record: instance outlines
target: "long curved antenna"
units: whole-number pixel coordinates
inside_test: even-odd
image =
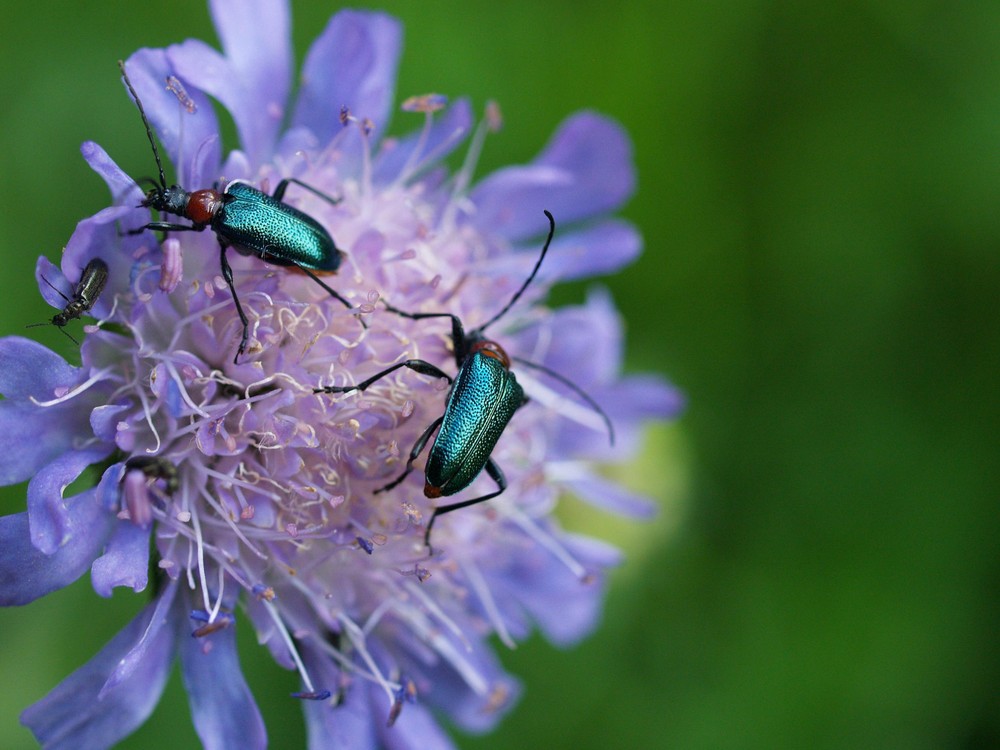
[[[56,287],[43,276],[39,276],[45,283],[65,300],[69,303],[70,298],[66,296],[63,292]],[[45,325],[44,323],[36,325]]]
[[[70,334],[63,327],[56,323],[51,321],[46,321],[48,322],[43,322],[25,325],[26,328],[46,326],[47,325],[56,325],[60,331],[72,341],[75,345],[79,346],[79,342]]]
[[[167,187],[164,171],[161,160],[149,122],[140,99],[131,82],[126,72],[124,62],[119,59],[118,64],[122,74],[123,79],[135,102],[142,119],[147,135],[153,151],[159,174],[160,181],[160,185],[163,189]]]
[[[544,373],[566,386],[578,395],[590,406],[592,410],[600,416],[604,422],[608,431],[611,446],[615,445],[615,437],[613,425],[608,415],[593,398],[577,385],[563,375],[540,364],[518,357],[511,357],[512,361]]]
[[[56,325],[62,333],[68,337],[74,344],[79,345],[79,342],[73,337],[61,326],[54,321],[59,319],[62,313],[58,314],[50,321],[41,322],[32,324],[26,324],[26,328],[46,326],[47,325]],[[64,299],[68,302],[72,301],[63,292],[56,287],[43,276],[39,277],[51,288]]]
[[[530,275],[529,276],[503,309],[484,324],[476,329],[475,333],[482,333],[486,328],[494,323],[509,311],[518,300],[535,277],[545,257],[554,234],[555,228],[555,222],[551,213],[547,210],[542,211],[548,219],[550,224],[548,235],[539,257]]]

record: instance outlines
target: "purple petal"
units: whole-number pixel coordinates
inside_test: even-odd
[[[480,733],[491,730],[505,713],[515,705],[521,693],[521,686],[514,678],[504,672],[488,643],[484,641],[461,642],[442,632],[438,637],[443,641],[449,641],[452,649],[461,654],[469,669],[475,672],[482,679],[485,692],[474,691],[466,680],[450,663],[442,660],[427,670],[426,681],[433,686],[430,694],[425,697],[425,701],[447,714],[453,722],[467,731]],[[411,707],[404,706],[403,715]]]
[[[23,605],[70,584],[81,576],[100,552],[111,528],[114,517],[101,508],[94,491],[89,491],[78,496],[70,509],[73,526],[88,529],[87,533],[74,535],[51,555],[42,554],[30,541],[28,513],[21,513],[0,518],[0,606]]]
[[[459,99],[440,117],[435,118],[427,135],[422,131],[411,134],[397,141],[382,140],[380,151],[374,162],[373,175],[375,183],[387,184],[399,178],[405,166],[408,174],[423,170],[443,159],[465,140],[472,126],[471,108],[468,99]],[[414,153],[419,144],[420,152]]]
[[[244,604],[246,615],[252,624],[258,644],[267,647],[270,652],[271,656],[278,665],[289,670],[294,670],[296,665],[270,613],[261,601],[254,597],[246,600]],[[284,614],[284,604],[281,610]]]
[[[563,281],[602,275],[611,274],[632,263],[642,251],[642,237],[633,225],[622,220],[609,219],[583,229],[564,234],[561,239],[554,239],[551,250],[552,254],[545,262],[548,267],[543,266],[544,276]]]
[[[90,418],[91,429],[98,438],[107,442],[113,442],[116,438],[118,432],[117,428],[123,417],[127,417],[132,407],[127,404],[107,404],[93,409]]]
[[[225,175],[227,179],[252,179],[256,170],[251,164],[246,154],[240,150],[229,151],[221,170],[221,174]]]
[[[144,590],[147,584],[149,565],[149,529],[144,529],[128,520],[122,520],[117,523],[103,555],[94,561],[92,568],[92,585],[96,593],[104,597],[110,597],[117,586],[130,586],[135,593]]]
[[[29,403],[0,400],[0,432],[10,444],[18,446],[17,450],[0,451],[0,485],[8,485],[27,480],[48,464],[71,448],[78,433],[77,428],[85,428],[85,415],[67,404],[41,409]]]
[[[244,606],[247,615],[251,621],[259,644],[266,645],[276,663],[288,670],[296,670],[296,664],[268,609],[262,601],[255,598],[245,601]],[[280,596],[280,608],[283,622],[290,631],[311,629],[315,621],[315,612],[312,602],[305,593],[296,589],[285,589]],[[321,678],[316,683],[316,689],[335,689],[336,682],[326,682]],[[278,522],[269,509],[267,513],[269,520],[260,525],[269,528]],[[254,524],[258,523],[264,514],[259,512],[254,518]],[[259,503],[258,508],[267,506]]]
[[[144,216],[148,216],[148,210],[138,208],[144,196],[137,183],[118,166],[101,146],[91,141],[85,141],[81,146],[81,153],[91,169],[104,179],[109,189],[114,204],[119,205],[136,207]]]
[[[266,732],[262,718],[240,668],[236,646],[234,627],[227,627],[201,638],[180,635],[180,651],[183,681],[188,694],[190,709],[197,733],[206,749],[263,748],[267,746]]]
[[[335,706],[331,701],[303,701],[303,710],[305,715],[309,750],[325,750],[329,748],[369,748],[377,746],[374,730],[377,721],[373,715],[366,686],[359,682],[348,687],[340,704]],[[340,673],[330,657],[304,644],[301,654],[315,688],[335,691],[340,683]],[[385,693],[381,693],[384,709],[386,700]]]
[[[571,380],[601,406],[614,424],[616,433],[616,454],[620,459],[630,455],[636,447],[639,425],[647,420],[675,417],[684,406],[683,394],[657,376],[632,376],[621,378],[618,373],[622,356],[622,337],[621,322],[609,293],[601,287],[596,287],[589,293],[585,305],[562,308],[545,318],[544,325],[528,327],[510,336],[513,345],[507,350],[517,356],[543,365]],[[553,455],[568,456],[580,453],[587,455],[606,455],[607,439],[595,414],[579,397],[553,378],[521,364],[518,374],[529,396],[553,410],[569,409],[576,413],[575,422],[564,419],[551,420],[545,424],[553,438]],[[556,393],[578,406],[559,404]],[[580,430],[576,422],[594,426],[595,430]]]
[[[660,377],[652,375],[636,375],[622,378],[614,389],[614,402],[611,408],[618,417],[624,421],[641,421],[676,418],[685,408],[686,398],[681,391]]]
[[[51,554],[77,536],[94,533],[91,515],[77,513],[75,506],[82,502],[89,502],[88,495],[94,491],[63,499],[62,493],[69,484],[76,480],[87,467],[106,458],[111,448],[102,447],[66,452],[44,467],[28,483],[27,498],[31,541],[42,553]]]
[[[254,165],[260,165],[270,160],[277,133],[283,122],[290,84],[292,60],[289,35],[290,23],[287,4],[260,0],[253,2],[236,2],[232,0],[214,0],[211,4],[212,15],[223,49],[222,55],[200,40],[188,40],[167,50],[167,57],[180,77],[186,82],[218,99],[230,111],[238,130],[242,147]]]
[[[120,509],[122,500],[121,482],[124,471],[124,462],[119,462],[109,466],[104,472],[96,487],[98,501],[103,508],[111,513],[115,513]]]
[[[193,86],[184,86],[196,108],[192,113],[182,105],[175,94],[166,88],[167,77],[176,74],[166,51],[158,49],[142,49],[133,54],[127,61],[126,70],[167,157],[175,166],[180,184],[191,190],[207,187],[215,180],[220,158],[220,146],[218,140],[218,126],[212,105],[205,95]],[[204,156],[202,144],[209,142],[209,157]],[[203,163],[202,169],[196,169],[195,163]],[[155,167],[151,157],[150,170]]]
[[[139,236],[121,235],[125,228],[139,226],[148,219],[148,213],[128,206],[111,206],[79,222],[67,244],[61,260],[61,266],[64,276],[75,284],[81,277],[83,268],[94,258],[101,258],[108,264],[109,273],[106,286],[93,308],[91,315],[101,317],[109,313],[115,294],[129,294],[129,280],[127,271],[133,261],[129,254],[143,243]]]
[[[551,440],[550,447],[553,457],[590,457],[617,460],[624,460],[634,455],[641,447],[642,425],[649,421],[675,418],[683,409],[685,403],[684,394],[657,375],[638,375],[625,377],[606,385],[588,386],[587,392],[609,415],[615,427],[615,446],[609,453],[607,439],[596,426],[594,430],[580,430],[577,422],[585,421],[578,416],[573,420],[560,418],[547,421],[542,429],[547,430]],[[546,394],[538,391],[532,382],[531,393],[542,403]],[[539,382],[537,388],[544,388],[545,384]],[[530,383],[526,382],[526,392]]]
[[[542,547],[526,545],[514,564],[490,576],[491,587],[498,601],[517,602],[528,612],[550,641],[559,646],[569,646],[586,636],[597,623],[603,598],[603,570],[620,562],[621,554],[611,546],[593,539],[556,532],[556,536],[569,552],[590,574],[586,580],[580,580],[558,559]]]
[[[44,256],[40,256],[36,263],[35,277],[42,297],[50,306],[60,310],[65,306],[67,301],[72,295],[74,291],[60,269]]]
[[[128,735],[144,722],[158,702],[168,674],[173,652],[173,630],[169,627],[162,627],[163,610],[158,605],[150,604],[89,662],[69,676],[44,698],[24,711],[20,721],[31,730],[40,744],[48,750],[104,750]],[[143,644],[141,659],[135,661],[127,679],[120,681],[111,689],[103,689],[109,675],[120,663],[129,659],[130,654],[138,644]],[[174,584],[169,584],[160,600],[175,588]]]
[[[71,388],[82,380],[81,370],[68,364],[63,358],[34,341],[20,337],[14,336],[0,339],[0,391],[8,400],[34,398],[41,400],[48,400],[52,398],[55,391],[60,388]]]
[[[615,219],[608,219],[584,228],[563,233],[558,229],[537,278],[544,281],[567,281],[613,273],[634,261],[642,251],[642,239],[635,227],[627,222]],[[537,259],[542,243],[538,242],[521,249],[514,253],[507,253],[492,260],[484,269],[487,273],[511,275],[515,278],[527,278]]]
[[[615,447],[609,454],[607,439],[600,431],[599,427],[593,430],[581,430],[576,422],[564,419],[550,420],[545,425],[551,438],[550,448],[552,457],[576,457],[587,456],[604,459],[623,460],[634,455],[641,446],[642,433],[640,427],[647,421],[675,418],[682,410],[685,403],[684,394],[657,375],[639,375],[621,378],[615,382],[600,386],[588,387],[587,392],[610,416],[615,428]]]
[[[390,728],[382,722],[376,722],[380,741],[379,747],[383,747],[387,750],[452,750],[455,746],[427,707],[418,702],[405,704],[395,723]],[[376,705],[384,705],[386,695],[377,687],[373,685],[367,688],[372,702]]]
[[[351,10],[344,10],[337,13],[308,52],[302,69],[302,85],[292,121],[293,126],[308,128],[321,143],[329,142],[342,127],[339,121],[340,107],[347,106],[355,117],[373,119],[379,132],[387,131],[389,122],[401,44],[402,30],[399,22],[386,14]],[[345,145],[344,150],[350,153],[353,149]],[[356,131],[350,138],[358,138]]]
[[[504,168],[485,178],[470,194],[477,210],[472,219],[478,227],[515,241],[538,235],[541,209],[548,209],[559,224],[565,225],[610,211],[620,206],[634,192],[635,180],[631,143],[625,130],[611,119],[593,112],[580,112],[565,120],[543,151],[530,166]]]
[[[153,603],[144,610],[149,623],[145,630],[139,632],[133,642],[127,645],[127,649],[124,654],[113,666],[97,696],[100,701],[105,695],[111,694],[122,685],[127,683],[138,673],[147,668],[149,658],[156,658],[156,650],[163,647],[164,639],[170,644],[171,655],[175,627],[174,622],[186,622],[186,613],[181,606],[174,604],[178,585],[176,581],[170,580],[165,585],[162,592]]]
[[[584,471],[582,477],[573,479],[559,479],[560,483],[576,495],[598,508],[614,513],[636,519],[650,519],[656,514],[657,506],[650,498],[627,490],[619,484],[606,480],[589,471]]]
[[[605,288],[595,287],[589,293],[585,304],[557,309],[545,318],[544,325],[529,327],[510,336],[511,347],[507,350],[520,357],[545,366],[568,378],[587,391],[596,384],[612,382],[617,375],[622,358],[622,338],[621,321],[610,295]],[[545,375],[531,372],[531,377],[561,392],[566,390]]]

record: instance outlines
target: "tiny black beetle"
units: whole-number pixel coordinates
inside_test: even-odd
[[[72,297],[68,297],[42,276],[42,280],[66,300],[66,304],[61,312],[57,313],[49,322],[32,324],[27,327],[34,327],[51,324],[60,328],[64,334],[76,343],[78,343],[64,328],[70,320],[77,319],[93,307],[106,285],[108,278],[108,267],[104,260],[97,258],[92,258],[82,271],[80,280],[76,286]]]

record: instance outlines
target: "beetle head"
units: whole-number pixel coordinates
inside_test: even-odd
[[[497,342],[481,338],[472,342],[469,348],[470,355],[475,353],[480,352],[486,356],[496,359],[502,364],[505,369],[510,369],[510,359],[503,348]]]

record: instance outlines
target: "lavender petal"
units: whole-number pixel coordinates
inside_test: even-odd
[[[328,701],[303,701],[303,710],[305,715],[309,750],[325,750],[329,748],[368,748],[377,746],[375,735],[375,722],[366,687],[362,684],[356,684],[346,689],[338,706]],[[316,689],[336,691],[340,682],[340,673],[331,658],[308,646],[302,648],[302,657]],[[381,693],[384,707],[385,694]]]
[[[173,632],[154,617],[160,610],[156,604],[149,604],[127,627],[121,631],[92,659],[64,680],[44,698],[22,712],[21,722],[31,730],[40,744],[48,750],[103,750],[112,746],[144,722],[158,702],[168,675],[173,651]],[[146,640],[147,644],[129,676],[110,689],[104,689],[109,674],[125,659],[138,643]]]
[[[70,365],[61,357],[35,341],[16,336],[0,338],[0,391],[7,399],[6,403],[19,399],[35,398],[39,400],[47,400],[51,398],[58,388],[70,388],[81,381],[81,370]]]
[[[557,532],[556,536],[569,553],[588,571],[588,579],[581,581],[563,563],[544,551],[536,548],[518,557],[516,564],[490,579],[498,600],[518,603],[544,632],[547,639],[559,646],[572,645],[591,632],[598,622],[603,596],[603,570],[620,562],[622,553],[609,545],[586,537]]]
[[[147,584],[149,565],[149,530],[140,527],[130,521],[124,520],[116,524],[103,555],[95,560],[92,567],[92,584],[95,592],[104,597],[111,597],[114,587],[129,586],[135,593],[144,590]]]
[[[545,260],[538,274],[538,281],[570,281],[595,276],[611,274],[632,263],[642,251],[642,237],[632,224],[616,219],[606,219],[582,228],[571,228],[565,232],[557,231]],[[517,278],[527,278],[537,260],[540,247],[539,243],[531,243],[512,253],[508,253],[493,259],[483,267],[484,272],[498,275],[502,274]]]
[[[407,172],[424,171],[430,166],[439,162],[465,141],[472,126],[472,114],[469,100],[464,98],[456,101],[439,117],[435,119],[428,134],[424,137],[422,131],[411,134],[393,142],[390,149],[388,141],[383,140],[382,148],[374,162],[373,175],[375,182],[385,184],[400,178],[405,167]],[[415,149],[423,140],[419,153],[415,153]]]
[[[240,668],[236,647],[234,627],[227,627],[200,638],[180,634],[180,651],[182,674],[196,731],[206,750],[237,748],[251,749],[267,747],[267,738],[262,718]]]
[[[277,133],[283,121],[291,79],[290,18],[286,4],[257,0],[253,2],[234,2],[230,0],[214,0],[211,4],[212,15],[223,49],[222,54],[199,40],[189,40],[167,49],[167,58],[184,81],[218,99],[231,112],[240,137],[240,143],[254,165],[265,164],[272,154]]]
[[[76,534],[49,556],[43,553],[31,543],[27,512],[0,517],[0,606],[13,606],[26,604],[51,592],[67,586],[81,576],[100,552],[110,530],[113,517],[102,509],[97,501],[95,491],[78,496],[71,509],[73,527],[87,528],[87,533]]]
[[[620,206],[634,191],[636,181],[630,140],[622,127],[611,119],[593,112],[580,112],[564,121],[541,154],[529,166],[504,168],[486,177],[472,192],[470,198],[477,208],[474,220],[477,226],[496,233],[513,242],[539,235],[540,230],[539,216],[542,209],[548,209],[562,226],[610,211]]]
[[[391,727],[377,721],[378,732],[380,741],[379,747],[383,747],[387,750],[452,750],[456,747],[444,731],[437,720],[427,707],[418,702],[404,704],[398,717]],[[379,705],[384,705],[385,695],[376,686],[367,687],[374,708]]]
[[[176,166],[178,183],[191,190],[209,187],[216,178],[219,162],[218,124],[211,104],[205,95],[193,86],[184,86],[195,105],[195,112],[189,112],[166,86],[167,78],[176,73],[166,51],[161,49],[142,49],[133,54],[125,63],[128,75],[141,100],[147,116],[165,152],[166,158]],[[203,143],[209,143],[209,159],[200,153]],[[204,164],[201,169],[195,170],[195,163]]]
[[[176,622],[186,621],[186,614],[180,604],[181,600],[177,597],[178,583],[172,580],[166,582],[161,592],[152,604],[148,605],[141,615],[147,622],[145,629],[140,629],[135,638],[125,645],[121,658],[114,664],[97,694],[97,699],[102,700],[105,695],[112,694],[149,667],[150,659],[156,660],[158,650],[166,648],[172,657]]]
[[[139,204],[145,196],[137,183],[118,166],[101,146],[92,141],[85,141],[81,146],[81,153],[91,169],[101,177],[107,185],[115,205],[135,207],[136,211],[148,216],[148,211],[140,208]]]
[[[65,498],[61,494],[87,467],[104,459],[111,450],[103,447],[66,452],[41,469],[33,476],[28,485],[27,498],[31,542],[43,553],[52,554],[76,536],[94,533],[91,515],[78,513],[75,506],[88,501],[89,496],[96,491],[92,489],[76,496]]]
[[[304,127],[311,131],[320,143],[329,142],[340,129],[339,116],[342,107],[347,106],[355,117],[372,119],[381,133],[388,129],[403,31],[398,21],[386,14],[360,11],[344,10],[337,13],[308,52],[302,69],[302,85],[292,121],[293,127]],[[355,132],[348,143],[355,143],[359,138]],[[354,151],[356,147],[345,145],[344,152]]]
[[[563,479],[559,482],[576,495],[595,507],[615,514],[637,519],[650,519],[657,513],[657,506],[651,498],[627,490],[619,484],[604,479],[590,471],[584,471],[579,478]]]
[[[78,430],[85,430],[86,414],[75,405],[70,403],[41,408],[32,403],[29,399],[45,402],[77,385],[82,377],[82,371],[70,365],[56,354],[36,342],[19,337],[0,338],[0,391],[6,398],[0,402],[0,430],[17,450],[0,451],[0,484],[7,485],[28,479],[71,447]]]
[[[43,411],[32,405],[5,400],[0,402],[0,431],[12,445],[17,445],[19,449],[0,452],[0,485],[10,485],[29,479],[45,466],[70,449],[74,442],[74,432],[68,428],[82,421],[70,408],[52,408]]]

